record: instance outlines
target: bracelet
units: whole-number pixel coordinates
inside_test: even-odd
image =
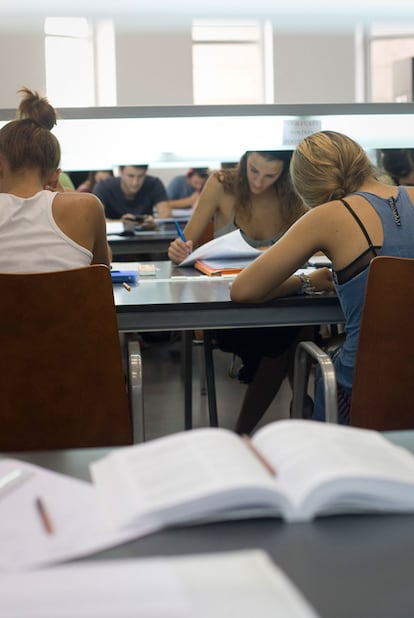
[[[310,276],[305,274],[299,274],[294,276],[300,280],[301,285],[298,294],[303,295],[308,295],[312,294],[315,290],[315,288],[313,284],[312,283]]]

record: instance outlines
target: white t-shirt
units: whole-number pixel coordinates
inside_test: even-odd
[[[56,193],[47,190],[43,190],[29,198],[21,198],[11,194],[0,193],[0,272],[6,273],[19,272],[44,272],[62,270],[90,265],[93,258],[92,252],[78,244],[63,233],[54,220],[52,212],[52,204]]]

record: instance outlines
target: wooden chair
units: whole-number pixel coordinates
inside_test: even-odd
[[[96,265],[88,267],[56,272],[28,274],[0,274],[1,301],[0,306],[0,352],[2,361],[0,375],[0,451],[73,448],[130,444],[133,440],[133,420],[135,441],[143,439],[142,418],[140,349],[138,342],[132,342],[129,347],[127,375],[125,380],[110,271],[105,265]],[[128,394],[126,380],[130,388]]]
[[[382,431],[414,428],[414,414],[412,406],[412,398],[414,379],[414,259],[382,256],[373,259],[369,269],[354,375],[350,415],[350,425]],[[310,347],[308,343],[298,347],[295,361],[294,392],[292,416],[301,417],[301,406],[306,386],[307,356],[311,356],[320,364],[325,382],[325,405],[329,420],[337,420],[335,371],[329,357],[321,350]]]

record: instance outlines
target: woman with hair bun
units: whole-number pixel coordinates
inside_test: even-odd
[[[71,192],[62,192],[59,183],[61,150],[58,140],[51,132],[57,121],[56,111],[47,100],[24,86],[19,92],[22,96],[16,119],[3,126],[0,131],[0,272],[44,272],[78,267],[97,263],[109,265],[109,259],[104,212],[101,202],[94,195]]]
[[[276,244],[258,258],[237,277],[231,289],[231,298],[237,302],[262,302],[273,298],[306,292],[306,286],[311,285],[320,290],[331,290],[335,286],[345,317],[346,340],[334,356],[338,388],[338,409],[340,422],[349,424],[349,411],[355,360],[368,268],[372,259],[378,255],[414,258],[414,188],[393,186],[379,182],[376,178],[376,172],[362,147],[345,135],[331,131],[322,131],[305,138],[297,147],[293,155],[290,169],[293,186],[311,210],[295,223]],[[292,274],[317,251],[322,251],[332,260],[334,279],[328,269],[320,269],[311,275],[308,282]],[[324,420],[322,385],[317,381],[313,418]]]

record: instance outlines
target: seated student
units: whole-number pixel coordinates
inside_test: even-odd
[[[307,210],[292,188],[289,177],[290,151],[266,151],[252,152],[248,151],[242,157],[237,167],[212,173],[206,183],[190,220],[184,230],[187,243],[178,238],[169,246],[169,258],[176,263],[181,262],[201,239],[213,219],[215,236],[222,235],[239,228],[247,241],[253,246],[263,248],[272,245]],[[237,433],[250,433],[269,407],[288,371],[297,339],[301,333],[300,327],[264,328],[217,330],[216,335],[219,347],[225,351],[232,352],[241,357],[244,364],[238,378],[248,385],[236,427]]]
[[[382,149],[380,156],[380,166],[390,177],[390,184],[408,186],[414,186],[414,149]],[[378,177],[385,182],[385,178]]]
[[[209,175],[208,168],[190,168],[186,174],[178,175],[171,179],[167,186],[167,193],[171,208],[189,208],[194,206]]]
[[[345,340],[342,347],[333,355],[338,385],[338,410],[340,422],[348,423],[355,360],[368,268],[371,260],[378,255],[414,258],[414,188],[396,187],[378,182],[376,172],[362,147],[345,135],[330,131],[322,131],[305,138],[298,146],[292,157],[291,174],[294,187],[311,210],[295,223],[277,243],[239,274],[232,285],[231,298],[237,302],[262,302],[272,298],[306,292],[308,284],[317,290],[333,289],[332,275],[328,269],[320,269],[310,275],[309,280],[291,275],[311,256],[320,249],[332,260],[336,290],[345,316]],[[314,418],[324,420],[323,388],[319,379],[316,386]]]
[[[57,122],[56,110],[41,96],[25,87],[19,91],[22,95],[16,119],[3,126],[0,131],[0,272],[45,272],[86,266],[92,263],[110,265],[106,235],[106,226],[102,203],[94,195],[80,194],[74,191],[62,192],[59,180],[61,170],[59,166],[61,155],[59,142],[51,131]]]
[[[167,201],[167,194],[164,186],[160,179],[147,174],[148,165],[144,164],[120,166],[120,175],[102,180],[95,185],[93,192],[103,203],[107,219],[118,220],[123,218],[134,219],[136,215],[147,215],[152,216],[155,210],[159,217],[169,217],[171,210]]]
[[[95,186],[98,182],[107,178],[113,177],[113,170],[96,170],[89,172],[86,179],[80,184],[75,188],[79,192],[92,192]]]
[[[71,191],[75,190],[75,187],[69,175],[65,172],[61,171],[59,177],[59,182],[62,189],[62,190],[66,191]]]

